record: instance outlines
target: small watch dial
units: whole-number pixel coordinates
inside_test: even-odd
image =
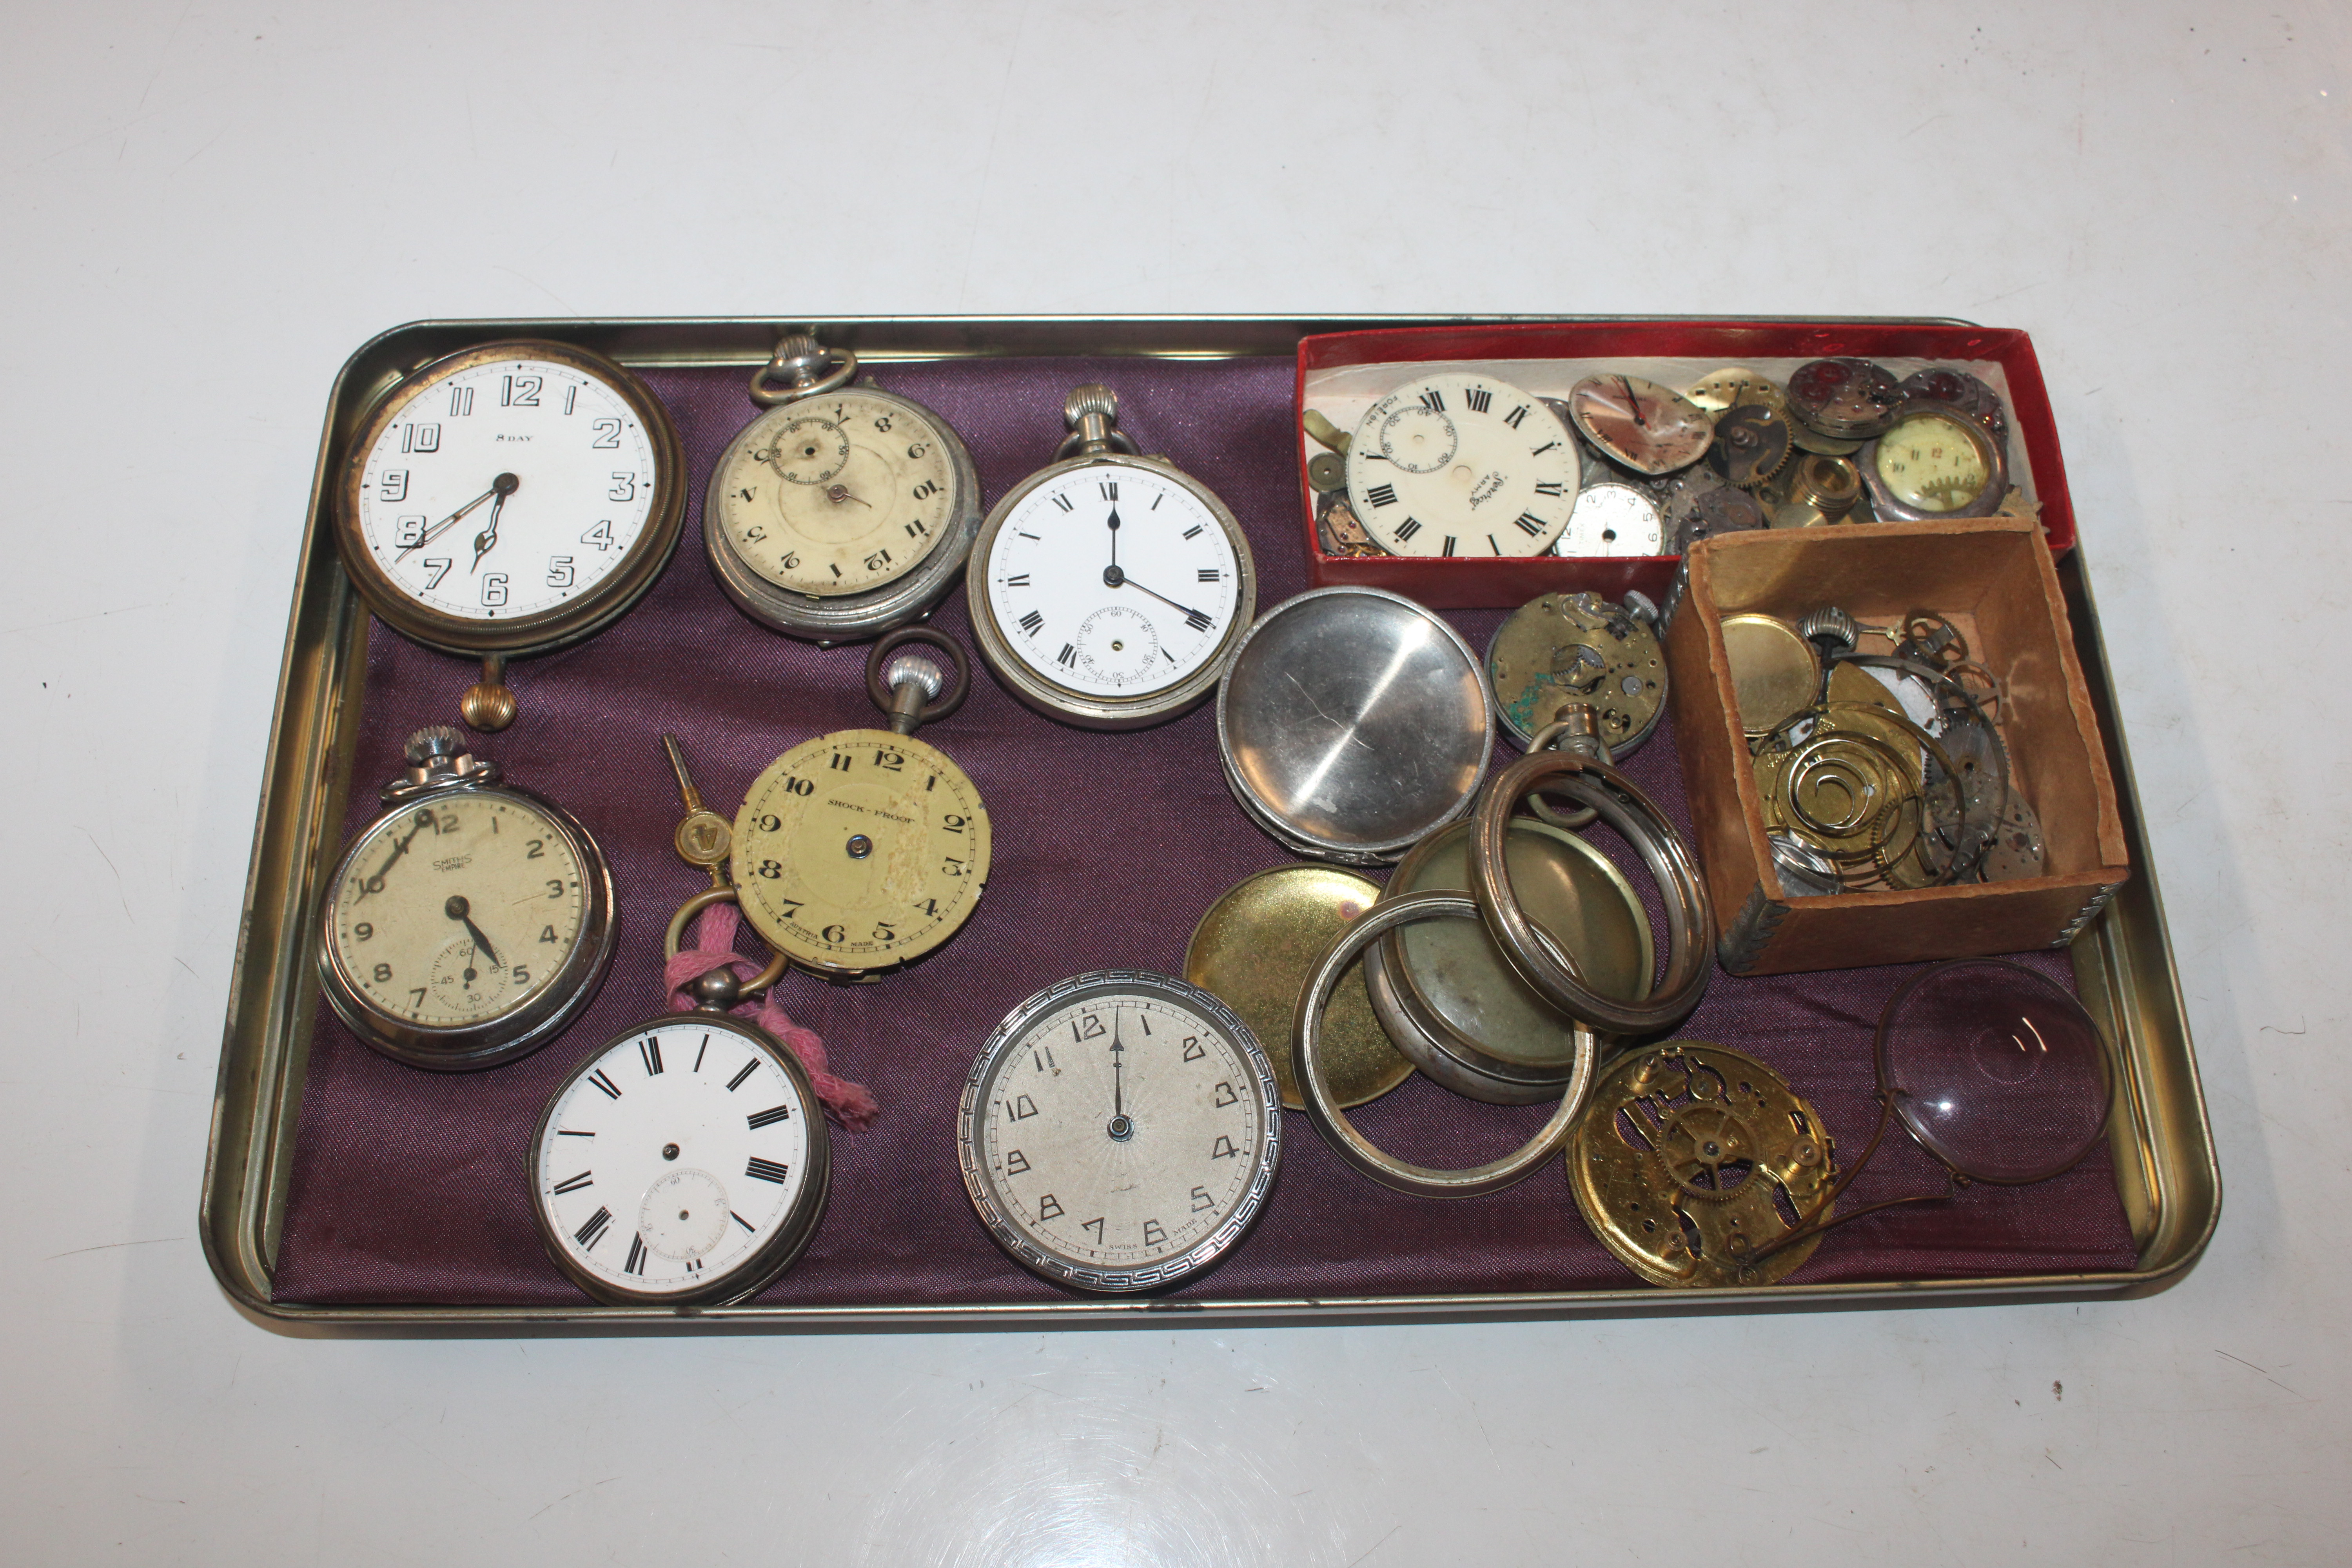
[[[1585,377],[1571,389],[1568,402],[1573,419],[1584,435],[1611,458],[1643,474],[1659,475],[1687,467],[1704,456],[1714,437],[1714,424],[1698,405],[1662,384],[1637,376],[1609,374]]]
[[[854,388],[779,405],[761,416],[730,446],[714,479],[727,541],[753,572],[782,587],[819,596],[845,595],[884,586],[919,565],[954,530],[959,500],[949,444],[925,414],[905,401]]]
[[[556,1093],[543,1121],[534,1158],[535,1200],[546,1237],[575,1271],[612,1291],[642,1297],[725,1296],[730,1279],[751,1285],[785,1229],[800,1221],[824,1186],[815,1163],[825,1155],[821,1130],[812,1141],[812,1116],[822,1115],[772,1045],[748,1026],[722,1018],[688,1015],[666,1018],[623,1037],[581,1066]]]
[[[1982,497],[1992,478],[1981,444],[1953,416],[1945,413],[1922,411],[1901,417],[1878,439],[1873,461],[1888,493],[1905,505],[1924,512],[1947,513],[1967,507]]]
[[[1578,493],[1580,461],[1573,439],[1546,403],[1495,377],[1451,372],[1422,376],[1394,390],[1368,409],[1349,444],[1347,465],[1349,496],[1355,513],[1374,541],[1394,554],[1412,556],[1528,556],[1548,552],[1566,527]]]
[[[1243,584],[1242,565],[1225,523],[1176,478],[1152,468],[1108,461],[1052,473],[1017,502],[992,532],[983,567],[987,602],[1013,655],[1044,681],[1096,699],[1142,699],[1180,684],[1214,659],[1234,627]]]
[[[1657,500],[1632,485],[1605,481],[1585,487],[1580,494],[1569,525],[1553,553],[1579,557],[1651,556],[1665,553],[1664,513]]]
[[[874,729],[823,734],[794,748],[768,766],[748,791],[733,828],[732,871],[745,915],[777,950],[805,964],[853,972],[889,967],[938,947],[961,927],[981,898],[991,863],[991,826],[975,785],[950,760],[921,740]]]
[[[342,973],[379,1011],[415,1026],[435,1030],[478,1025],[512,1012],[542,993],[581,941],[587,907],[581,864],[566,834],[528,801],[502,791],[457,789],[430,796],[377,821],[347,856],[335,887],[331,939]]]
[[[1167,977],[1129,974],[1078,977],[1025,1003],[985,1048],[967,1085],[963,1110],[966,1179],[983,1217],[1024,1262],[1070,1283],[1108,1289],[1150,1288],[1204,1266],[1252,1219],[1271,1181],[1279,1136],[1279,1090],[1265,1058],[1243,1024],[1206,993]]]
[[[355,522],[363,547],[398,591],[431,611],[486,625],[552,612],[590,594],[627,558],[651,520],[658,478],[655,438],[617,388],[570,363],[519,356],[467,365],[409,388],[385,417],[360,468]]]

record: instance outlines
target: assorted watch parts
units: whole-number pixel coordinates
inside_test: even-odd
[[[747,791],[728,838],[731,877],[745,917],[774,951],[804,970],[835,979],[871,980],[941,946],[969,919],[982,895],[991,866],[992,826],[976,785],[953,761],[912,733],[919,723],[944,719],[960,706],[969,687],[969,669],[954,639],[927,627],[903,627],[877,642],[866,661],[868,695],[890,718],[890,729],[840,730],[804,741],[769,764]]]
[[[1171,719],[1204,700],[1255,613],[1256,574],[1248,542],[1234,515],[1211,490],[1163,458],[1142,456],[1117,426],[1118,398],[1108,387],[1090,384],[1071,392],[1064,413],[1070,431],[1055,462],[1013,488],[991,510],[973,544],[966,574],[968,607],[981,656],[1015,698],[1050,717],[1088,729],[1129,730]]]
[[[1593,1235],[1632,1270],[1652,1285],[1686,1288],[1767,1285],[1800,1268],[1819,1244],[1819,1231],[1797,1237],[1799,1226],[1827,1214],[1834,1180],[1832,1142],[1817,1111],[1769,1068],[1739,1051],[1696,1040],[1675,1040],[1622,1057],[1595,1089],[1567,1154],[1567,1174],[1578,1205]]]
[[[1469,812],[1486,776],[1493,739],[1492,699],[1482,664],[1453,626],[1426,606],[1371,587],[1332,587],[1300,595],[1266,612],[1238,642],[1217,687],[1219,751],[1227,783],[1248,816],[1279,842],[1302,855],[1354,865],[1391,864],[1423,837]]]
[[[686,488],[680,445],[666,409],[639,378],[608,358],[564,344],[519,340],[468,348],[427,363],[385,392],[354,433],[338,496],[334,525],[341,561],[362,601],[393,630],[437,650],[485,659],[483,680],[466,696],[465,718],[477,730],[500,730],[514,718],[516,700],[502,680],[505,658],[562,647],[602,629],[635,604],[657,578],[678,538]]]
[[[1494,376],[1444,371],[1414,378],[1373,404],[1361,419],[1346,452],[1347,489],[1353,510],[1375,543],[1392,554],[1412,556],[1531,556],[1549,551],[1568,525],[1579,494],[1580,467],[1575,440],[1545,402]]]
[[[1757,490],[1780,473],[1789,461],[1792,442],[1790,419],[1784,415],[1762,405],[1748,404],[1727,409],[1716,422],[1714,444],[1706,454],[1709,465],[1721,479],[1741,490]]]
[[[1789,407],[1799,424],[1835,441],[1865,441],[1887,430],[1906,400],[1905,393],[1889,372],[1870,361],[1853,358],[1826,358],[1806,363],[1790,374],[1787,390]]]
[[[533,1215],[550,1258],[589,1295],[607,1304],[679,1307],[733,1303],[751,1298],[793,1262],[814,1237],[825,1207],[830,1182],[830,1133],[808,1074],[793,1054],[755,1026],[715,1009],[658,1018],[624,1033],[584,1058],[551,1096],[530,1148],[529,1178]]]
[[[990,1236],[1015,1260],[1050,1281],[1078,1290],[1125,1293],[1170,1289],[1228,1256],[1260,1215],[1277,1175],[1282,1132],[1280,1090],[1272,1064],[1248,1026],[1216,996],[1184,981],[1137,971],[1108,971],[1077,975],[1040,991],[1015,1008],[984,1042],[965,1082],[958,1115],[959,1153],[966,1190]]]
[[[859,362],[846,350],[825,350],[812,337],[796,333],[780,339],[772,360],[751,378],[750,395],[763,410],[721,453],[707,488],[703,538],[715,577],[727,595],[751,618],[778,631],[826,643],[871,637],[925,616],[961,575],[982,512],[977,471],[961,439],[940,416],[910,399],[856,381]]]
[[[1202,916],[1187,945],[1185,981],[1223,999],[1250,1027],[1270,1058],[1286,1109],[1304,1109],[1294,1078],[1290,1045],[1295,1007],[1301,986],[1331,942],[1381,896],[1381,886],[1336,865],[1289,864],[1255,874],[1230,889]],[[1400,1054],[1374,1012],[1362,971],[1340,981],[1327,1019],[1330,1091],[1343,1107],[1361,1105],[1391,1090],[1411,1075],[1414,1064]]]
[[[1497,627],[1486,648],[1486,666],[1501,725],[1524,747],[1570,703],[1586,703],[1594,710],[1598,734],[1613,756],[1623,757],[1650,738],[1664,710],[1668,674],[1655,625],[1593,594],[1547,594],[1518,608]]]
[[[334,868],[326,896],[319,961],[322,990],[334,1013],[368,1046],[410,1066],[444,1070],[478,1069],[515,1059],[552,1040],[587,1005],[604,976],[614,943],[613,877],[586,827],[551,800],[504,780],[497,763],[470,754],[454,728],[418,731],[406,744],[408,769],[379,792],[384,812],[362,830]]]

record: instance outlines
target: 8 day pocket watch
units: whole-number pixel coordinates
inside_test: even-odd
[[[501,730],[514,716],[514,697],[501,680],[505,658],[560,647],[596,632],[629,608],[654,583],[678,539],[684,491],[679,442],[666,411],[637,376],[600,354],[550,342],[507,342],[460,351],[427,364],[387,392],[360,425],[338,499],[336,531],[342,563],[369,609],[397,632],[441,651],[485,657],[484,679],[466,695],[465,718],[478,730]]]
[[[866,666],[869,696],[890,716],[891,729],[840,730],[805,741],[772,763],[748,790],[727,841],[714,846],[711,859],[731,858],[732,880],[747,920],[776,952],[803,968],[837,979],[871,979],[929,952],[954,934],[978,906],[991,866],[991,826],[977,787],[954,762],[912,734],[917,723],[942,719],[958,709],[969,689],[969,670],[955,640],[928,627],[903,627],[877,642]]]
[[[1281,1089],[1265,1053],[1245,1024],[1213,994],[1182,981],[1142,972],[1109,971],[1078,975],[1041,991],[1016,1007],[986,1040],[968,1077],[959,1111],[960,1156],[967,1191],[991,1237],[1022,1265],[1063,1286],[1108,1293],[1169,1287],[1223,1258],[1255,1222],[1276,1177],[1281,1133]]]
[[[373,1048],[413,1066],[452,1071],[488,1067],[526,1055],[556,1036],[591,999],[604,973],[614,942],[612,876],[595,842],[577,820],[541,795],[502,781],[498,763],[466,753],[456,730],[439,725],[418,731],[406,744],[409,769],[380,792],[386,811],[365,829],[333,870],[322,925],[320,963],[323,993],[337,1016]]]
[[[1371,405],[1360,423],[1347,450],[1347,483],[1351,504],[1372,540],[1394,554],[1411,556],[1527,556],[1546,553],[1566,530],[1578,499],[1580,462],[1574,439],[1548,403],[1492,376],[1444,371],[1408,381]]]
[[[927,614],[961,571],[982,513],[976,469],[961,441],[937,414],[908,398],[854,382],[858,360],[846,351],[822,349],[812,336],[790,335],[779,341],[771,362],[751,377],[751,396],[766,410],[737,437],[719,459],[708,491],[704,524],[706,548],[720,588],[752,618],[777,630],[825,642],[874,637]]]
[[[1152,724],[1191,709],[1213,690],[1225,658],[1255,617],[1256,580],[1251,548],[1234,515],[1212,491],[1164,458],[1143,456],[1116,425],[1118,399],[1109,387],[1090,384],[1071,392],[1064,411],[1070,431],[1052,465],[1032,475],[998,501],[981,528],[967,570],[967,601],[978,647],[991,668],[1019,700],[1054,718],[1093,729],[1118,730]]]

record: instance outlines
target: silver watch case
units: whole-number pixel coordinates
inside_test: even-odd
[[[1997,512],[2010,488],[2004,442],[1991,434],[1973,413],[1959,405],[1916,400],[1906,404],[1895,413],[1894,426],[1922,414],[1944,416],[1964,437],[1977,447],[1990,476],[1982,494],[1965,506],[1947,511],[1932,511],[1910,506],[1894,496],[1880,474],[1876,459],[1884,435],[1867,440],[1855,458],[1876,521],[1934,521],[1983,518]]]
[[[865,382],[840,389],[908,411],[937,432],[949,458],[953,488],[946,534],[917,566],[898,579],[858,593],[832,596],[812,595],[780,586],[745,563],[727,533],[716,476],[727,472],[770,418],[803,401],[796,397],[768,406],[730,442],[711,471],[713,482],[706,489],[703,526],[706,553],[721,591],[751,619],[774,630],[824,646],[871,639],[924,617],[950,589],[963,570],[982,519],[981,489],[975,465],[961,439],[940,414],[913,400]]]
[[[1262,1213],[1278,1174],[1284,1110],[1279,1084],[1264,1049],[1247,1025],[1217,996],[1187,982],[1150,972],[1117,970],[1077,974],[1038,992],[1016,1006],[984,1041],[967,1077],[957,1116],[959,1158],[966,1191],[991,1238],[1018,1263],[1047,1279],[1078,1290],[1126,1294],[1169,1288],[1215,1265],[1244,1238]],[[1084,1263],[1038,1245],[1013,1221],[988,1180],[978,1151],[988,1089],[997,1077],[999,1058],[1021,1041],[1037,1019],[1090,994],[1130,994],[1148,990],[1201,1016],[1241,1047],[1254,1072],[1264,1128],[1250,1184],[1240,1204],[1211,1234],[1178,1256],[1125,1269]]]
[[[538,793],[504,781],[492,772],[436,776],[418,784],[404,778],[386,786],[381,796],[387,809],[357,836],[329,878],[316,925],[320,942],[319,972],[323,995],[340,1020],[366,1045],[408,1066],[440,1071],[469,1071],[499,1066],[534,1052],[559,1035],[593,1000],[607,972],[616,940],[614,889],[610,867],[592,835],[570,813]],[[582,869],[584,908],[579,934],[548,984],[517,1009],[490,1019],[455,1028],[432,1028],[386,1012],[367,996],[347,970],[336,943],[334,891],[350,873],[360,849],[381,822],[458,794],[499,795],[523,798],[563,836]]]
[[[1256,614],[1257,577],[1248,540],[1231,510],[1205,485],[1167,459],[1111,450],[1064,458],[1034,472],[1000,499],[990,510],[970,548],[966,574],[967,611],[981,656],[1006,689],[1024,704],[1049,717],[1084,728],[1113,731],[1142,728],[1174,718],[1198,705],[1213,690]],[[1090,467],[1143,470],[1181,486],[1202,503],[1226,535],[1234,558],[1237,579],[1234,614],[1217,649],[1190,674],[1170,687],[1131,698],[1105,698],[1071,689],[1035,671],[1023,659],[997,617],[986,588],[987,564],[994,540],[1019,503],[1040,486],[1068,472]]]

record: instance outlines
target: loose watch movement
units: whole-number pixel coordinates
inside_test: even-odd
[[[967,599],[977,646],[987,663],[1015,698],[1053,718],[1092,729],[1117,730],[1152,724],[1190,710],[1213,691],[1224,658],[1255,616],[1256,575],[1249,544],[1234,515],[1211,490],[1164,458],[1143,456],[1116,425],[1118,400],[1109,387],[1089,384],[1071,392],[1064,414],[1070,430],[1053,464],[1030,476],[998,501],[981,528],[967,569]]]
[[[747,791],[730,835],[731,878],[745,917],[775,951],[803,969],[837,979],[873,979],[933,951],[956,932],[977,907],[991,868],[991,826],[977,787],[954,762],[912,734],[917,723],[942,719],[959,708],[969,688],[969,669],[954,639],[927,627],[903,627],[877,642],[866,664],[868,694],[890,717],[891,729],[839,730],[806,740],[770,763]]]
[[[604,976],[614,942],[613,882],[604,858],[584,826],[552,801],[503,780],[499,763],[467,753],[456,729],[438,726],[417,731],[406,744],[407,770],[380,791],[385,812],[364,829],[333,870],[322,921],[320,968],[324,995],[336,1014],[365,1044],[415,1067],[446,1070],[482,1068],[517,1058],[549,1042],[586,1005]]]
[[[656,1019],[620,1035],[581,1062],[547,1103],[530,1151],[529,1183],[534,1217],[550,1258],[584,1291],[608,1304],[683,1306],[737,1302],[757,1293],[793,1263],[814,1235],[829,1194],[830,1135],[814,1087],[798,1059],[755,1025],[707,1007]]]
[[[1045,989],[1017,1006],[985,1041],[967,1079],[959,1111],[960,1154],[967,1191],[991,1237],[1022,1265],[1066,1288],[1128,1293],[1170,1287],[1217,1262],[1237,1244],[1258,1216],[1276,1177],[1281,1133],[1281,1090],[1265,1054],[1245,1024],[1213,994],[1179,979],[1129,970],[1081,974]]]
[[[467,695],[466,720],[477,729],[499,730],[513,719],[514,698],[502,683],[504,658],[559,647],[593,634],[630,607],[657,577],[678,539],[684,489],[679,442],[666,410],[635,375],[602,355],[551,342],[503,342],[461,351],[429,363],[392,387],[367,415],[353,438],[335,516],[340,553],[357,591],[377,616],[401,634],[442,651],[485,658],[484,681]]]
[[[1580,488],[1580,459],[1573,437],[1546,402],[1491,375],[1442,371],[1417,377],[1379,399],[1364,415],[1347,449],[1347,484],[1352,508],[1373,541],[1394,554],[1410,556],[1531,556],[1549,552],[1569,525]]]
[[[940,416],[908,398],[856,381],[857,359],[846,351],[823,349],[813,337],[795,333],[780,340],[772,361],[752,376],[750,396],[765,410],[738,435],[719,458],[707,493],[703,536],[721,590],[752,618],[776,630],[828,643],[872,637],[919,618],[947,593],[961,572],[981,519],[980,483],[967,449]]]

